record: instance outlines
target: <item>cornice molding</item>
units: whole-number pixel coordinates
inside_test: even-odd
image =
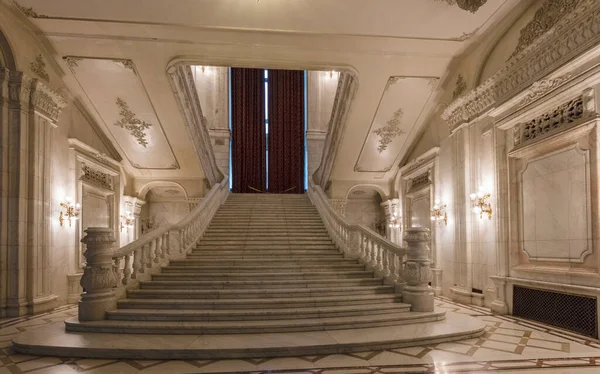
[[[479,117],[492,108],[505,102],[535,82],[543,78],[562,65],[596,45],[600,44],[600,33],[596,31],[600,28],[600,3],[596,0],[581,0],[571,13],[565,16],[553,27],[525,48],[509,59],[499,71],[475,89],[453,101],[442,114],[442,118],[447,121],[451,132],[463,124]],[[554,86],[551,90],[559,86]]]
[[[421,173],[426,169],[433,167],[435,160],[439,154],[440,148],[438,147],[434,147],[429,150],[420,156],[403,166],[399,169],[402,179],[411,178]]]
[[[184,62],[179,62],[169,66],[167,72],[171,85],[187,127],[206,178],[211,186],[221,182],[224,177],[217,164],[210,139],[210,135],[206,118],[203,114],[190,65]]]
[[[342,71],[339,76],[338,85],[332,111],[331,118],[329,122],[328,130],[321,159],[321,163],[313,175],[313,181],[324,189],[331,175],[335,159],[337,155],[342,136],[346,128],[347,120],[351,105],[356,93],[358,86],[357,80],[353,74],[347,71]]]
[[[56,92],[48,87],[39,80],[34,80],[31,92],[31,104],[35,111],[37,113],[47,118],[55,125],[57,124],[59,115],[63,109],[67,106],[67,102]]]

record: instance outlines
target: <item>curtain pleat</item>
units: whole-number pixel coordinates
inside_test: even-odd
[[[304,193],[304,71],[298,70],[269,70],[268,93],[268,120],[269,124],[268,145],[268,187],[270,193]]]
[[[243,193],[251,193],[266,190],[266,151],[265,114],[264,69],[231,68],[232,117],[232,192]]]

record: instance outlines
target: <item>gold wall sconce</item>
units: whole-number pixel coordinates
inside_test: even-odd
[[[447,205],[446,204],[442,204],[440,200],[436,199],[432,210],[431,211],[431,220],[440,224],[443,222],[446,226],[447,224],[447,214],[445,210]]]
[[[472,200],[473,206],[472,211],[479,215],[482,220],[484,214],[486,214],[491,221],[492,215],[492,209],[490,200],[491,194],[480,189],[477,193],[470,194],[471,202]]]
[[[59,222],[61,227],[63,226],[65,219],[68,220],[69,226],[70,228],[72,225],[72,221],[77,219],[80,213],[81,207],[80,203],[74,203],[70,197],[65,197],[63,202],[60,203],[61,210],[59,216]]]
[[[121,215],[120,218],[120,228],[121,232],[125,229],[127,230],[134,227],[135,218],[132,212],[125,212],[127,213]]]

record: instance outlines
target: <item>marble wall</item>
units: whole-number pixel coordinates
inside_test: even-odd
[[[385,237],[385,231],[381,232],[382,229],[385,230],[385,217],[383,209],[381,206],[381,198],[373,196],[366,198],[349,198],[345,208],[345,217],[350,223],[363,225],[376,232],[378,232]]]

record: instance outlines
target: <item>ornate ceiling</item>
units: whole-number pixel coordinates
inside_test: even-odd
[[[83,99],[83,103],[115,144],[134,176],[174,178],[200,177],[204,175],[166,69],[177,61],[186,60],[190,65],[283,68],[315,70],[344,70],[354,74],[358,88],[352,100],[332,172],[331,179],[361,182],[391,179],[398,163],[417,134],[425,116],[435,101],[435,86],[430,79],[444,76],[451,61],[483,32],[504,17],[521,0],[378,0],[374,1],[352,0],[177,0],[177,7],[172,0],[86,0],[84,5],[80,0],[0,0],[19,17],[32,23],[36,31],[64,71],[68,88]],[[69,56],[80,57],[75,68],[66,63]],[[113,61],[131,61],[133,71]],[[404,77],[395,84],[388,87],[389,77]],[[124,125],[131,120],[135,123],[134,127]]]

